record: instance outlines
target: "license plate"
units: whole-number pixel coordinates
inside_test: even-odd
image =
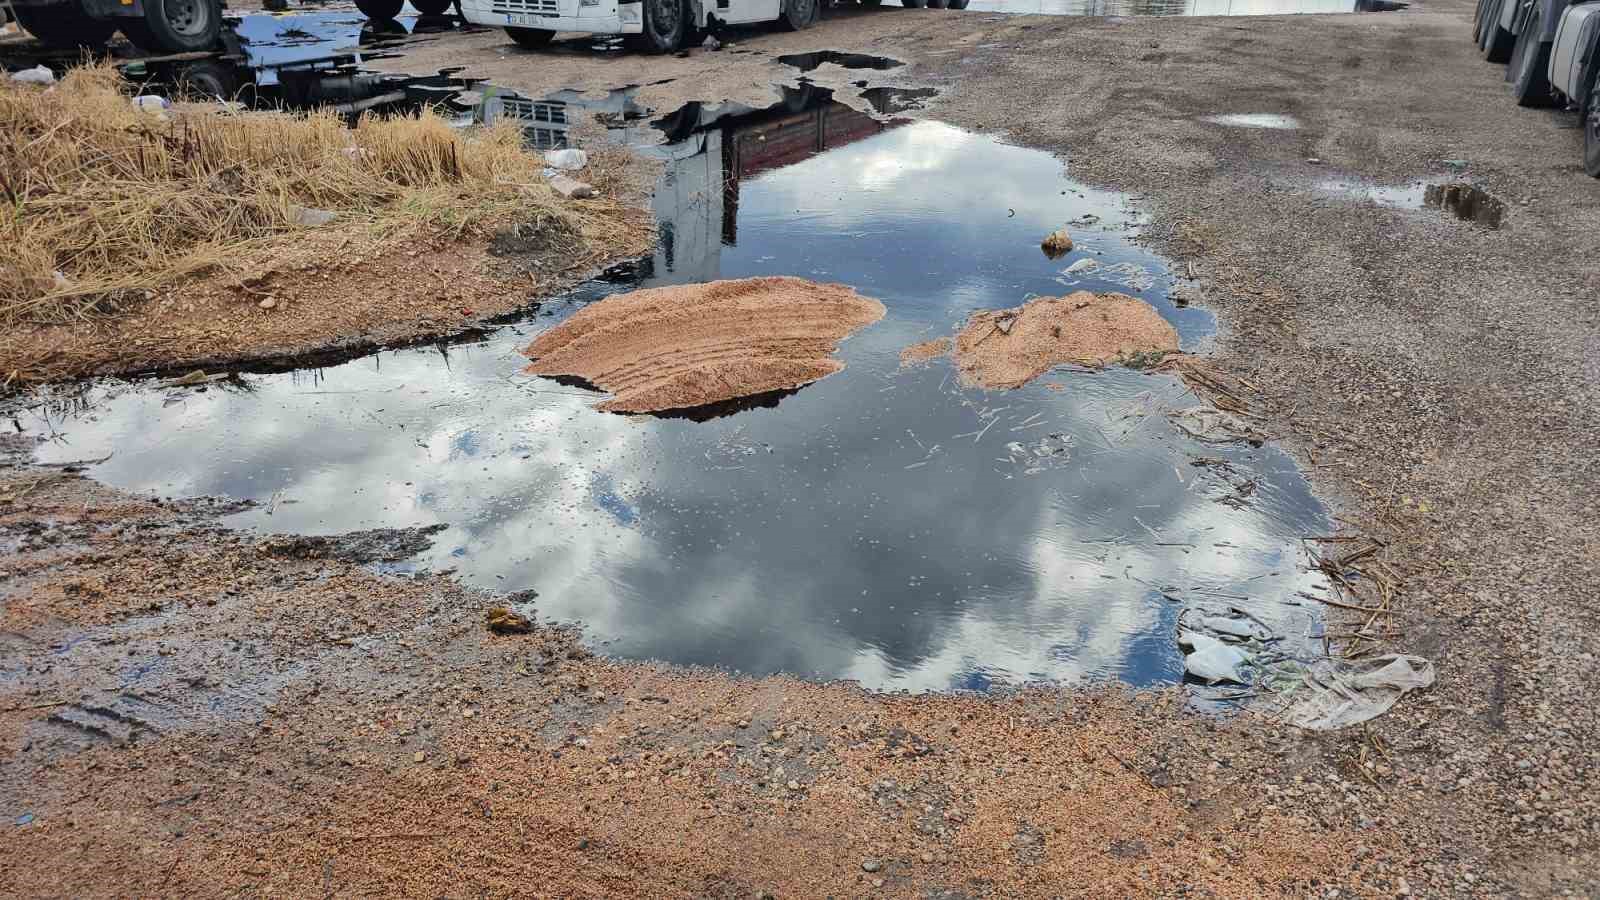
[[[526,14],[506,14],[506,24],[510,26],[519,26],[540,27],[544,25],[547,17],[538,15]]]

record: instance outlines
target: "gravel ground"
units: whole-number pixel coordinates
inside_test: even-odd
[[[1198,276],[1186,289],[1222,317],[1216,363],[1261,388],[1272,434],[1301,458],[1351,529],[1386,541],[1383,563],[1398,576],[1396,647],[1434,659],[1441,682],[1366,728],[1333,735],[1301,735],[1250,717],[1223,723],[1184,713],[1178,695],[1036,691],[990,699],[872,696],[852,689],[573,659],[569,636],[491,637],[475,616],[485,603],[443,578],[379,579],[345,562],[265,556],[209,522],[210,510],[156,506],[16,462],[0,494],[27,494],[0,507],[5,639],[0,790],[7,815],[33,817],[0,846],[4,871],[27,874],[22,893],[104,893],[106,866],[143,892],[355,892],[398,883],[411,893],[513,892],[535,883],[550,894],[849,895],[1258,894],[1595,895],[1597,883],[1595,617],[1600,575],[1595,465],[1599,184],[1581,175],[1577,134],[1558,113],[1518,110],[1469,42],[1471,4],[1454,0],[1381,15],[1189,20],[1097,20],[892,10],[841,16],[805,33],[740,35],[734,49],[670,60],[594,54],[577,45],[527,55],[494,31],[437,41],[387,65],[420,72],[444,58],[512,88],[598,88],[676,78],[645,89],[652,105],[750,94],[794,72],[771,61],[775,52],[829,48],[895,56],[910,65],[883,73],[818,69],[821,83],[933,84],[943,93],[923,114],[1061,153],[1073,177],[1137,194],[1155,216],[1149,237]],[[1331,179],[1397,184],[1415,178],[1469,179],[1508,204],[1499,230],[1456,220],[1434,209],[1395,209],[1317,187]],[[94,693],[122,687],[142,671],[153,734],[119,728],[70,754],[56,703],[123,709]],[[1297,130],[1242,129],[1199,120],[1231,112],[1293,115]]]

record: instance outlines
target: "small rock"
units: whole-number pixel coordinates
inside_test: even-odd
[[[486,625],[491,631],[502,634],[525,634],[533,631],[533,623],[526,617],[506,607],[498,606],[489,609],[486,614]]]
[[[270,310],[276,307],[276,299],[269,297],[260,301],[258,305],[261,310]]]
[[[930,852],[925,852],[921,854],[921,861],[926,864],[932,864],[935,860],[935,856]]]
[[[1055,259],[1072,251],[1074,243],[1070,235],[1065,228],[1051,232],[1041,243],[1041,249],[1049,259]]]
[[[796,780],[791,780],[787,782],[787,788],[791,791],[798,791],[801,787],[800,783]]]
[[[868,873],[874,873],[880,871],[882,865],[879,860],[869,858],[864,860],[861,864],[861,868]]]
[[[425,761],[426,757],[425,753],[421,751],[413,753],[413,761],[416,763],[421,763]]]
[[[876,878],[872,880],[872,884],[874,888],[882,888],[885,884],[885,880],[881,878]]]
[[[583,199],[595,196],[595,192],[592,186],[565,175],[557,174],[549,179],[549,185],[558,193],[568,199]]]

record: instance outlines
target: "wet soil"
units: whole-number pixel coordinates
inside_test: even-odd
[[[1064,297],[1036,299],[1013,309],[983,311],[973,316],[955,338],[954,354],[963,382],[993,389],[1016,389],[1062,364],[1101,366],[1110,363],[1159,362],[1162,355],[1178,351],[1178,332],[1150,304],[1124,294],[1077,291]]]
[[[542,799],[510,840],[492,798],[527,727],[472,735],[462,746],[470,766],[395,779],[407,761],[338,742],[407,728],[389,712],[426,699],[344,694],[331,708],[291,707],[293,727],[215,729],[196,739],[96,751],[77,762],[6,766],[7,810],[16,814],[6,869],[53,880],[36,892],[102,891],[106,864],[155,893],[170,885],[289,883],[306,891],[369,884],[413,877],[417,893],[440,893],[503,871],[547,877],[565,893],[621,893],[672,871],[704,879],[645,893],[810,893],[818,883],[864,893],[878,876],[893,890],[1030,893],[1026,864],[1099,839],[1037,826],[1027,809],[1053,816],[1055,827],[1098,826],[1099,798],[1140,800],[1117,824],[1144,822],[1148,796],[1180,804],[1192,817],[1153,824],[1161,834],[1116,836],[1039,894],[1137,865],[1141,880],[1100,893],[1227,892],[1475,896],[1594,894],[1600,812],[1593,794],[1595,599],[1600,593],[1592,494],[1575,488],[1595,481],[1594,250],[1600,212],[1559,115],[1514,109],[1497,68],[1484,66],[1470,47],[1470,3],[1435,3],[1378,18],[1316,15],[1271,21],[998,17],[931,10],[838,15],[810,33],[751,37],[766,53],[838,48],[907,60],[896,79],[939,86],[938,117],[1070,156],[1074,175],[1137,193],[1155,213],[1150,235],[1199,277],[1180,296],[1221,310],[1220,365],[1264,390],[1268,426],[1310,468],[1343,517],[1387,541],[1381,558],[1399,584],[1394,645],[1438,660],[1440,684],[1363,730],[1313,740],[1254,721],[1217,724],[1179,713],[1180,704],[1051,691],[1011,701],[847,695],[777,679],[685,681],[698,704],[675,725],[711,740],[808,689],[853,718],[885,723],[884,753],[855,759],[906,784],[919,777],[918,742],[892,737],[895,726],[931,745],[921,715],[960,710],[961,751],[940,771],[992,791],[1017,783],[1026,796],[1003,795],[979,854],[963,857],[964,889],[887,854],[878,810],[940,808],[911,792],[877,805],[870,780],[834,782],[874,800],[830,807],[816,829],[786,833],[801,807],[741,788],[685,808],[682,792],[644,794],[654,774],[583,756],[590,767],[528,788]],[[668,76],[666,110],[699,93],[765,102],[766,62],[730,51],[680,60],[519,54],[496,34],[468,36],[437,58],[510,75],[534,91],[573,86],[601,89]],[[1500,230],[1321,190],[1328,177],[1392,186],[1459,172],[1462,167],[1508,206]],[[73,492],[21,518],[145,516],[147,502],[108,492],[94,504]],[[1237,834],[1252,821],[1334,861],[1312,876]],[[1295,114],[1299,131],[1222,128],[1192,117],[1266,108]],[[338,604],[308,591],[304,607],[285,607],[279,590],[237,621],[258,628],[275,609],[291,620]],[[618,689],[657,683],[626,665],[596,707],[637,710],[662,706]],[[72,643],[60,623],[93,607],[60,603],[29,654]],[[614,756],[640,722],[618,716],[582,738]],[[1164,869],[1175,844],[1197,834],[1209,842],[1194,866]],[[8,748],[46,710],[8,712]],[[157,602],[141,589],[112,595],[107,611]],[[505,682],[466,677],[460,685],[499,699]],[[448,693],[434,720],[469,729]],[[385,579],[361,583],[362,597],[415,586]],[[1052,756],[1042,739],[1102,740]],[[287,846],[303,866],[272,865]],[[732,694],[723,725],[710,704]],[[83,852],[84,834],[110,850]],[[176,794],[171,779],[203,787]],[[61,700],[36,690],[29,704]]]
[[[1386,837],[1284,811],[1273,802],[1320,749],[1288,733],[1267,743],[1249,730],[1184,714],[1182,696],[1028,691],[997,697],[899,697],[781,678],[743,680],[712,672],[605,662],[547,623],[530,634],[496,634],[484,625],[485,609],[509,604],[536,613],[540,601],[471,591],[440,575],[382,576],[340,558],[267,555],[259,548],[276,540],[225,529],[203,508],[120,495],[71,472],[40,481],[39,470],[17,466],[29,446],[10,441],[0,492],[0,539],[8,548],[0,614],[7,654],[0,668],[0,808],[8,819],[0,856],[13,890],[26,895],[97,895],[134,887],[152,893],[520,893],[532,882],[559,896],[815,894],[1033,894],[1071,883],[1092,894],[1133,894],[1152,878],[1225,897],[1312,890],[1323,883],[1393,885]],[[1230,767],[1190,765],[1227,747]]]
[[[613,295],[588,306],[535,340],[524,352],[534,360],[524,371],[545,376],[574,376],[613,395],[597,408],[612,412],[654,412],[690,409],[775,391],[792,391],[839,371],[845,365],[832,356],[837,344],[855,331],[883,317],[884,305],[841,285],[815,283],[796,278],[772,277],[664,287]]]

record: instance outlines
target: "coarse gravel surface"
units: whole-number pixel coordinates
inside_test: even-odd
[[[735,48],[681,59],[515,50],[496,32],[456,36],[382,65],[426,72],[436,56],[525,92],[640,84],[650,105],[751,97],[794,72],[776,54],[823,48],[891,56],[908,64],[888,71],[816,70],[818,82],[937,86],[924,115],[1060,153],[1072,177],[1134,194],[1154,218],[1145,235],[1195,276],[1181,288],[1221,317],[1213,364],[1256,388],[1267,430],[1301,459],[1350,530],[1385,542],[1379,561],[1396,586],[1391,647],[1433,659],[1440,682],[1366,727],[1328,735],[1301,734],[1250,715],[1219,721],[1187,712],[1180,693],[1033,690],[990,698],[885,696],[782,679],[759,680],[589,659],[560,632],[498,638],[481,626],[482,599],[442,577],[383,579],[342,560],[269,559],[200,510],[120,496],[72,474],[28,466],[20,446],[0,488],[0,590],[9,660],[0,675],[0,798],[19,824],[0,846],[0,870],[26,875],[22,894],[106,893],[106,872],[143,893],[313,892],[511,893],[539,883],[550,895],[1224,895],[1590,896],[1599,893],[1595,642],[1600,566],[1596,503],[1600,185],[1579,169],[1579,135],[1558,112],[1518,109],[1470,41],[1472,4],[1441,0],[1391,14],[1250,19],[1086,19],[902,10],[839,14],[809,32],[740,35]],[[1499,229],[1372,201],[1329,184],[1398,185],[1417,179],[1472,181],[1507,204]],[[95,692],[129,690],[134,671],[149,730],[89,708],[127,709]],[[1292,115],[1296,129],[1251,129],[1202,120],[1231,113]],[[59,743],[89,722],[106,733],[75,754]]]

